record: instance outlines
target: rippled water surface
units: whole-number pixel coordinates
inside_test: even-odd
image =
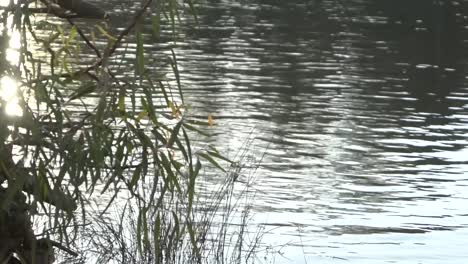
[[[185,94],[194,113],[202,117],[212,113],[216,124],[211,140],[225,153],[232,154],[249,138],[256,138],[249,148],[259,157],[266,152],[257,172],[254,187],[257,192],[253,204],[253,223],[267,223],[263,243],[282,253],[258,262],[296,263],[465,263],[468,259],[468,117],[468,1],[438,1],[332,0],[301,1],[257,0],[244,1],[210,0],[201,2],[198,7],[199,24],[195,29],[189,21],[181,30],[183,37],[176,48]],[[129,3],[109,0],[111,10],[123,17]]]

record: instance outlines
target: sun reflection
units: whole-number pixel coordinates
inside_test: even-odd
[[[21,35],[19,31],[11,29],[9,29],[8,32],[8,37],[9,41],[8,42],[8,46],[6,49],[6,58],[8,62],[14,65],[18,63],[20,60],[20,54],[19,50],[21,49]],[[8,23],[6,24],[10,24],[12,19],[14,18],[10,17],[8,19]],[[1,1],[0,3],[0,7],[2,5]]]
[[[17,49],[9,48],[8,48],[6,52],[6,57],[7,61],[13,64],[14,65],[19,62],[20,58],[20,54],[18,50]]]
[[[21,92],[19,88],[18,82],[13,78],[9,76],[3,76],[0,80],[0,97],[5,105],[2,107],[6,114],[12,116],[23,116],[23,111],[20,105],[20,98],[19,93]],[[21,38],[21,34],[16,30],[9,29],[6,37],[8,38],[8,47],[5,47],[5,55],[7,62],[13,65],[17,64],[20,60]],[[16,5],[17,1],[5,0],[0,0],[0,6],[8,6],[11,2]],[[7,25],[9,25],[14,17],[8,17]]]
[[[7,61],[13,64],[15,64],[19,62],[20,58],[19,59],[20,55],[19,49],[21,48],[21,36],[19,32],[17,31],[12,31],[10,34],[9,47],[6,52],[6,57]]]
[[[15,80],[8,76],[4,76],[0,81],[1,88],[0,91],[1,91],[0,94],[3,99],[7,101],[11,100],[16,97],[17,92],[18,88],[17,83]]]
[[[0,6],[3,6],[4,7],[9,5],[11,1],[12,0],[0,0]],[[17,2],[17,0],[13,0],[13,3],[16,4]]]
[[[9,45],[10,48],[15,49],[20,49],[21,45],[21,36],[19,32],[17,31],[13,31],[10,36]]]
[[[1,78],[0,83],[0,96],[6,103],[5,109],[6,114],[13,116],[21,116],[23,115],[23,111],[21,107],[20,107],[18,94],[19,88],[17,82],[12,78],[8,76],[5,76]]]

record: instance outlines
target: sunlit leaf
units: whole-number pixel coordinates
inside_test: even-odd
[[[74,41],[77,34],[77,27],[75,26],[73,26],[70,30],[68,38],[66,39],[65,46],[66,47],[68,48],[70,44],[70,43]]]
[[[125,114],[125,91],[122,89],[121,89],[118,100],[118,107],[119,111],[122,115]]]
[[[138,115],[137,114],[136,121],[140,121],[144,118],[148,116],[148,115],[147,111],[141,111]]]
[[[213,126],[214,124],[214,119],[212,114],[209,114],[208,117],[208,124],[209,126]]]
[[[96,27],[100,32],[102,35],[106,36],[109,40],[116,41],[117,39],[117,38],[113,36],[109,33],[102,27],[100,25],[96,25]]]

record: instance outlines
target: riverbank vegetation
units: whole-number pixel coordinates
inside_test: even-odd
[[[184,100],[176,54],[171,45],[165,45],[157,56],[145,50],[157,46],[162,29],[170,30],[174,35],[182,11],[195,13],[191,1],[182,4],[171,0],[159,1],[145,0],[127,16],[128,23],[125,28],[116,29],[105,20],[113,16],[90,4],[75,6],[82,1],[18,1],[3,2],[0,30],[0,76],[1,80],[0,117],[0,263],[9,263],[195,263],[239,263],[253,259],[253,248],[243,244],[245,223],[240,225],[237,242],[226,246],[227,225],[232,216],[233,187],[242,171],[242,163],[231,161],[209,145],[195,146],[191,140],[193,134],[204,136],[214,120],[209,116],[205,120],[190,118],[190,110]],[[211,204],[204,204],[197,193],[197,182],[201,174],[207,172],[206,165],[227,178],[211,199]],[[210,233],[219,219],[220,227],[215,235]],[[248,220],[248,210],[244,210],[241,219]]]

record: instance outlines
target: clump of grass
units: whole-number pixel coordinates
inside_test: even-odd
[[[89,224],[84,224],[81,229],[77,240],[81,244],[75,246],[81,249],[81,256],[85,256],[74,263],[250,263],[255,263],[257,250],[261,240],[263,229],[259,226],[253,233],[249,231],[249,221],[251,214],[251,205],[255,192],[251,186],[255,179],[256,165],[246,164],[248,152],[245,148],[238,155],[227,171],[223,173],[224,181],[216,184],[217,188],[204,193],[202,185],[208,182],[199,181],[193,211],[187,216],[187,204],[185,199],[178,199],[171,194],[158,207],[142,205],[143,201],[125,200],[118,201],[107,211],[106,215],[89,215]],[[215,171],[214,167],[205,170]]]

